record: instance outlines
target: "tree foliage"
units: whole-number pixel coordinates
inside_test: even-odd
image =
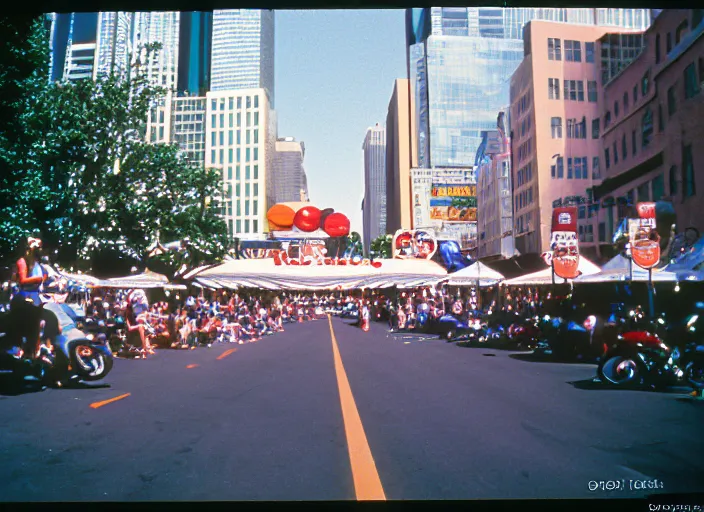
[[[388,259],[392,257],[392,243],[393,235],[381,235],[373,240],[370,245],[370,256],[377,259]]]
[[[42,20],[35,20],[28,39],[12,38],[5,61],[19,63],[15,66],[0,66],[0,92],[5,88],[13,99],[0,105],[13,119],[9,132],[0,137],[0,164],[3,174],[0,190],[3,206],[0,210],[0,252],[6,257],[23,236],[36,229],[41,230],[46,246],[56,250],[56,259],[65,266],[88,258],[95,249],[111,248],[144,260],[147,246],[159,235],[166,241],[188,237],[198,252],[216,259],[224,254],[227,234],[225,223],[218,217],[220,207],[216,200],[220,188],[218,172],[194,166],[181,156],[177,146],[146,143],[146,120],[166,91],[148,83],[138,63],[131,68],[129,78],[111,75],[92,80],[50,83],[48,31]],[[160,50],[157,45],[142,47],[142,59],[148,59]]]

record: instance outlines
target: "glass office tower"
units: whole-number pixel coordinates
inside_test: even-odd
[[[188,95],[198,95],[203,96],[209,90],[210,82],[210,76],[212,40],[212,20],[213,14],[209,12],[181,12],[179,38],[179,72],[177,90]]]
[[[243,9],[213,11],[211,78],[211,91],[219,91],[264,88],[269,96],[270,104],[274,105],[274,12],[269,10]]]
[[[472,167],[475,163],[476,152],[482,139],[481,132],[494,129],[497,112],[509,102],[508,82],[523,58],[523,28],[529,20],[538,19],[572,23],[645,29],[651,24],[651,14],[649,9],[588,9],[522,8],[435,8],[408,9],[406,17],[407,67],[415,102],[416,140],[420,167]]]

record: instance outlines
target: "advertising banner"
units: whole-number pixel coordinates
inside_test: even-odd
[[[431,182],[429,176],[419,176],[413,178],[412,200],[413,202],[413,222],[412,226],[416,228],[430,225],[430,206]]]
[[[636,223],[629,223],[629,230],[632,258],[635,263],[642,268],[647,269],[653,268],[658,264],[661,255],[660,250],[660,237],[656,230],[655,205],[654,201],[647,203],[637,203],[637,210],[639,218]]]
[[[477,208],[476,185],[463,185],[443,183],[433,183],[432,188],[430,202],[430,219],[434,221],[453,222],[476,222],[477,218]]]
[[[560,207],[553,210],[551,245],[552,256],[551,261],[553,265],[555,275],[564,279],[573,279],[579,276],[579,253],[577,227],[578,207]]]
[[[392,247],[393,258],[402,259],[431,259],[437,250],[437,241],[433,233],[428,230],[398,230],[393,238]]]

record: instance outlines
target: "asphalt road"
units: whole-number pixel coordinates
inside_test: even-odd
[[[704,491],[704,442],[700,433],[704,418],[704,402],[683,398],[683,394],[607,390],[591,383],[594,366],[531,362],[508,352],[458,347],[439,340],[420,341],[387,334],[379,323],[368,334],[333,318],[334,343],[327,319],[287,327],[287,331],[248,345],[222,345],[190,351],[163,350],[146,360],[117,360],[104,388],[64,389],[0,397],[0,501],[287,500],[561,498],[636,498],[655,492],[676,493]],[[590,482],[617,482],[618,490],[590,490]],[[657,480],[661,489],[635,490],[636,482]]]

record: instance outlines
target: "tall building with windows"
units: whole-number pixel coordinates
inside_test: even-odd
[[[205,167],[221,169],[223,178],[223,202],[224,216],[230,235],[246,240],[262,240],[266,238],[267,186],[273,157],[270,153],[270,119],[271,111],[267,93],[263,88],[232,91],[210,91],[206,96]]]
[[[76,80],[86,78],[93,78],[96,50],[98,18],[98,13],[60,13],[51,15],[50,42],[50,68],[52,81],[65,80]]]
[[[366,133],[362,148],[364,157],[364,191],[363,214],[363,242],[366,254],[368,253],[371,242],[382,234],[386,234],[386,127],[377,124],[373,127],[369,128]]]
[[[286,137],[276,139],[276,151],[274,159],[274,165],[269,179],[268,198],[268,205],[284,202],[309,201],[307,181],[304,166],[305,146],[303,142],[298,142],[292,137]]]
[[[533,20],[525,28],[525,58],[512,77],[510,85],[511,150],[512,156],[514,230],[517,250],[522,253],[541,253],[549,249],[553,207],[569,204],[579,204],[578,228],[582,249],[588,256],[596,256],[588,193],[591,188],[602,183],[603,167],[599,151],[600,124],[599,105],[601,65],[599,41],[607,32],[638,33],[634,30],[570,24]]]
[[[477,154],[476,164],[477,170],[477,220],[478,248],[477,255],[479,259],[500,257],[505,258],[513,257],[515,252],[513,233],[513,200],[511,182],[511,162],[510,127],[509,119],[510,109],[506,108],[498,114],[496,130],[483,132],[483,139]]]
[[[132,29],[134,13],[126,12],[100,12],[98,18],[97,41],[97,54],[94,72],[95,77],[107,75],[113,73],[119,76],[126,76],[131,58]]]
[[[481,132],[494,129],[496,112],[509,102],[508,82],[523,58],[523,28],[529,20],[540,19],[594,26],[632,27],[642,30],[650,24],[650,12],[646,9],[605,9],[471,8],[454,7],[414,9],[407,10],[407,66],[415,101],[416,139],[420,167],[473,167],[477,150],[482,139]]]
[[[177,89],[180,94],[192,96],[203,96],[210,87],[210,76],[212,41],[212,12],[180,12],[178,78]]]
[[[627,216],[635,203],[663,200],[671,202],[677,215],[677,231],[681,233],[690,226],[704,232],[701,197],[704,180],[704,145],[700,143],[704,127],[704,9],[663,9],[646,33],[644,49],[631,63],[604,85],[599,111],[602,127],[599,149],[604,180],[593,189],[592,226],[604,253],[611,248],[612,238],[621,220]]]
[[[263,88],[269,96],[272,107],[274,106],[274,35],[275,21],[274,12],[270,10],[242,9],[231,9],[213,11],[211,74],[211,91]]]

